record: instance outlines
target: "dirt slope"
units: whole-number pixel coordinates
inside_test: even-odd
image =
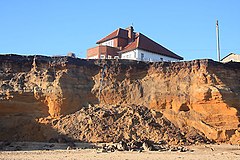
[[[198,134],[195,130],[191,130],[191,132],[184,133],[172,123],[165,118],[162,113],[151,110],[147,108],[148,107],[131,105],[132,106],[92,106],[86,107],[78,111],[73,114],[68,115],[61,119],[53,121],[54,127],[56,129],[63,135],[70,135],[73,139],[82,141],[91,142],[118,142],[122,140],[129,142],[134,141],[139,141],[150,140],[155,142],[159,142],[171,144],[186,144],[186,145],[198,143],[210,143],[210,141],[203,136]]]

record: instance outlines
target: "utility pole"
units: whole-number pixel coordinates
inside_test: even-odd
[[[218,60],[220,63],[220,49],[219,36],[219,28],[218,21],[217,19],[216,26],[216,33],[217,47],[217,54]]]

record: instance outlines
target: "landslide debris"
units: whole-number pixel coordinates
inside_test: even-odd
[[[194,131],[187,133],[182,132],[172,123],[164,117],[162,113],[149,109],[144,106],[129,105],[125,106],[115,105],[117,106],[99,106],[89,105],[89,107],[85,107],[78,111],[72,114],[65,116],[58,120],[54,120],[50,123],[54,123],[54,128],[61,134],[66,135],[70,137],[75,140],[87,142],[119,142],[123,140],[127,142],[136,141],[144,141],[149,140],[155,142],[160,142],[173,145],[180,144],[186,144],[184,145],[199,143],[210,143],[210,141],[202,135]]]

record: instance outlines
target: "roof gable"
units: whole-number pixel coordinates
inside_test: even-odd
[[[233,53],[229,53],[229,54],[222,58],[221,61],[222,61],[228,57],[232,55],[238,55],[240,54]]]

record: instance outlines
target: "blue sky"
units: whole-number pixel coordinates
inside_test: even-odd
[[[125,28],[133,23],[136,32],[140,32],[180,55],[186,60],[209,58],[216,60],[216,34],[215,30],[216,20],[219,19],[220,34],[221,58],[231,52],[240,53],[240,0],[131,0],[121,0],[117,1],[109,0],[42,0],[0,0],[0,53],[15,53],[31,55],[31,54],[54,55],[65,55],[70,51],[74,52],[78,57],[85,58],[87,49],[95,46],[96,41],[102,38],[114,30],[120,27]]]

